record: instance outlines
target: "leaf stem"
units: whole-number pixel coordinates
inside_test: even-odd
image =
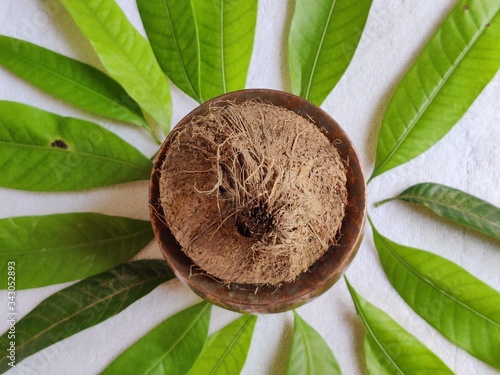
[[[377,202],[373,205],[376,207],[378,207],[386,203],[391,201],[396,200],[399,198],[397,197],[391,197],[393,198],[388,198]]]

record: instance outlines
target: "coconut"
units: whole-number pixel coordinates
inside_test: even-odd
[[[346,180],[346,168],[336,148],[313,122],[287,109],[253,100],[238,104],[228,102],[223,106],[211,106],[207,113],[194,119],[189,123],[172,133],[169,147],[160,171],[160,202],[163,208],[166,223],[185,253],[200,270],[226,283],[235,283],[278,286],[283,283],[293,281],[316,261],[334,244],[339,235],[347,201]]]

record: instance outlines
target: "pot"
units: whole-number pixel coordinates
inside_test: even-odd
[[[162,145],[155,160],[151,177],[149,199],[151,220],[156,239],[167,262],[178,278],[182,282],[202,298],[220,307],[243,313],[275,313],[297,308],[325,292],[342,276],[358,251],[362,238],[366,216],[366,183],[360,160],[352,143],[339,124],[324,111],[315,105],[302,98],[285,92],[266,89],[247,89],[226,94],[206,102],[195,109],[179,122]],[[343,160],[348,161],[346,186],[348,194],[348,202],[340,231],[341,235],[335,245],[330,247],[326,253],[310,267],[309,271],[301,274],[295,281],[276,287],[232,283],[227,285],[203,273],[193,273],[194,264],[184,253],[165,222],[163,209],[160,202],[159,176],[162,164],[174,133],[190,122],[192,118],[205,114],[210,106],[222,106],[229,101],[240,103],[255,99],[291,110],[306,118],[311,118],[318,127],[326,130],[326,137],[335,145]]]

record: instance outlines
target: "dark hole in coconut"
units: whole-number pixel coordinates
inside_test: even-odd
[[[259,239],[267,233],[272,232],[272,223],[273,219],[271,214],[269,213],[268,208],[265,203],[259,202],[260,203],[248,209],[243,209],[238,215],[236,222],[237,231],[244,237],[255,237]]]
[[[250,230],[245,224],[241,223],[242,224],[237,225],[237,229],[240,234],[244,237],[252,237],[252,234]]]

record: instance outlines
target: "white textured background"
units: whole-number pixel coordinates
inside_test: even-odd
[[[375,179],[369,186],[369,213],[382,234],[399,243],[435,252],[457,263],[496,289],[500,289],[500,249],[497,243],[486,237],[452,225],[410,205],[394,202],[375,209],[372,203],[393,196],[417,182],[437,182],[461,189],[500,206],[500,147],[500,74],[497,75],[466,114],[447,136],[424,155]],[[371,175],[375,154],[376,137],[383,113],[393,90],[419,52],[457,0],[374,0],[365,31],[351,65],[323,106],[344,128],[357,147],[367,175]],[[164,319],[198,301],[196,296],[176,280],[172,280],[111,319],[46,349],[20,363],[8,374],[97,374],[126,348]],[[421,340],[458,374],[495,374],[495,370],[450,343],[414,313],[393,290],[383,272],[371,238],[371,230],[367,228],[364,241],[347,274],[352,284],[365,298],[387,312],[406,329]],[[148,219],[147,181],[80,193],[42,194],[0,189],[0,217],[83,211],[90,211]],[[0,0],[0,33],[27,40],[94,65],[101,66],[90,46],[56,0]],[[309,304],[298,309],[299,314],[322,334],[332,349],[345,374],[365,374],[362,348],[363,330],[344,283],[340,281],[329,291]],[[285,52],[287,31],[291,17],[291,8],[286,1],[260,0],[256,37],[247,86],[290,90]],[[243,375],[284,375],[293,329],[292,313],[259,316]],[[109,122],[64,105],[0,68],[0,100],[18,101],[60,114],[90,119],[112,130],[150,157],[157,146],[141,130]],[[20,318],[46,297],[69,284],[18,292],[17,300]],[[174,106],[174,124],[197,105],[194,101],[172,86]],[[217,330],[236,318],[237,314],[214,307],[210,331]],[[134,0],[118,0],[132,23],[144,34]],[[0,294],[0,332],[6,331],[7,294],[3,290]],[[161,258],[157,244],[151,243],[138,257]]]

